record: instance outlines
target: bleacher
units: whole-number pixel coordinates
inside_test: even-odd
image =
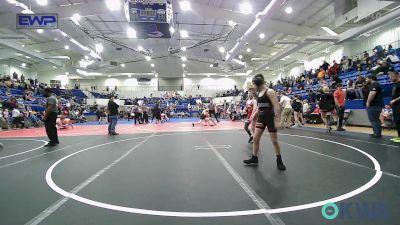
[[[73,95],[77,98],[74,100],[78,103],[82,103],[87,97],[81,90],[77,90],[57,89],[53,89],[54,94],[61,97],[62,98],[61,103],[62,104],[66,103],[66,100],[70,99]],[[24,105],[31,108],[33,111],[42,112],[46,109],[44,107],[46,99],[43,95],[39,94],[33,96],[33,100],[31,101],[19,100],[16,102],[20,105]],[[14,97],[17,99],[20,99],[24,97],[24,91],[26,90],[19,88],[12,88],[7,90],[6,88],[0,88],[0,98],[4,101],[9,101],[12,95]],[[8,91],[11,95],[11,96],[7,96],[6,94]]]
[[[393,84],[387,74],[378,75],[378,81],[382,86],[386,105],[389,101],[389,97],[391,96],[391,91],[393,87]],[[350,72],[339,73],[339,77],[342,81],[344,88],[347,88],[347,80],[351,80],[355,81],[359,75],[366,77],[371,75],[372,71],[360,71],[362,72],[354,71],[348,71]],[[304,90],[301,90],[294,86],[289,96],[300,95],[304,99],[309,99],[308,92],[306,92],[310,90],[314,92],[318,91],[321,87],[320,83],[313,85],[304,85]],[[346,108],[351,109],[365,109],[365,106],[362,105],[363,100],[358,99],[356,100],[347,101],[347,104]],[[390,65],[396,70],[394,71],[400,72],[400,63],[398,62]],[[326,82],[330,85],[332,84],[332,80],[327,78]],[[400,56],[400,49],[396,49],[396,53]],[[282,90],[283,88],[282,86],[277,88],[278,90]]]

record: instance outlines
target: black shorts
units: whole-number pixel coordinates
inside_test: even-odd
[[[270,110],[265,110],[267,111],[259,111],[258,119],[256,124],[256,128],[263,129],[264,131],[267,127],[270,133],[276,133],[277,131],[275,124],[275,115],[274,111]]]

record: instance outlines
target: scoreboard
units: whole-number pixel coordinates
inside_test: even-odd
[[[125,13],[128,21],[134,24],[139,38],[170,38],[171,36],[169,29],[170,24],[173,18],[173,12],[171,3],[167,0],[125,0]]]

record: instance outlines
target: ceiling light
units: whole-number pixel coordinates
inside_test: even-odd
[[[238,58],[241,59],[244,57],[241,55],[239,55]]]
[[[233,26],[237,25],[235,24],[237,23],[231,20],[229,20],[228,23],[228,25],[233,27]]]
[[[123,68],[125,67],[125,64],[123,64],[119,65]]]
[[[210,75],[207,75],[207,77],[210,77]]]
[[[158,76],[158,74],[155,74],[156,79]]]
[[[32,57],[28,56],[25,56],[26,59],[30,59]]]
[[[210,64],[210,68],[213,68],[215,66],[212,64]]]
[[[57,67],[55,66],[51,67],[54,69],[57,69]]]
[[[262,32],[259,36],[260,39],[264,39],[265,38],[265,34],[263,33]]]
[[[333,36],[338,36],[338,34],[329,28],[327,27],[320,27],[327,32],[329,34]]]
[[[106,5],[110,11],[115,11],[120,10],[121,6],[121,1],[119,0],[105,0]]]
[[[277,54],[277,53],[278,52],[274,52],[269,55],[273,56]]]
[[[290,6],[289,6],[285,8],[285,12],[288,14],[291,14],[293,12],[293,8]]]
[[[69,48],[69,45],[65,45],[64,48],[67,50],[69,50],[70,46]]]
[[[183,74],[183,78],[187,77],[185,76],[187,75]]]
[[[225,48],[224,47],[220,47],[219,50],[220,53],[224,53],[225,52]]]
[[[131,75],[128,75],[129,78],[131,78]]]
[[[22,63],[21,65],[22,67],[26,67],[26,63]]]
[[[183,56],[181,58],[182,61],[187,61],[187,57]]]
[[[182,52],[183,51],[186,51],[187,49],[187,47],[181,47]]]
[[[189,36],[188,32],[185,30],[181,30],[180,32],[181,38],[188,38]]]
[[[249,53],[252,51],[251,48],[247,48],[246,52],[247,51]]]
[[[182,0],[179,4],[182,11],[190,11],[191,9],[191,5],[189,1],[185,0],[183,2]]]
[[[155,64],[151,64],[151,67],[154,68],[155,66]]]
[[[186,66],[186,64],[182,64],[182,67],[185,68]]]
[[[174,27],[170,27],[169,30],[172,35],[175,31]]]
[[[151,61],[152,58],[149,56],[145,56],[146,61]]]
[[[70,73],[69,72],[65,72],[65,75],[69,75]]]
[[[103,52],[104,48],[105,47],[101,44],[96,44],[95,47],[96,51],[99,53]]]
[[[37,33],[41,34],[45,31],[43,29],[37,29]]]
[[[138,46],[138,51],[144,51],[144,48],[142,46]]]
[[[21,45],[21,47],[25,47],[25,45]]]
[[[46,6],[48,3],[48,1],[46,0],[36,0],[37,4],[42,6]]]
[[[253,12],[253,10],[252,5],[248,2],[244,2],[239,5],[240,12],[242,12],[244,14],[249,14]]]
[[[136,38],[137,36],[136,30],[130,27],[128,27],[127,30],[127,34],[129,38]]]
[[[71,19],[75,24],[79,21],[81,20],[81,16],[77,13],[75,15],[74,13],[72,17],[71,18]]]
[[[226,78],[228,78],[228,75],[225,75]]]

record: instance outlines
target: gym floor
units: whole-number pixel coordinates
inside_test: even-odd
[[[250,156],[252,146],[247,143],[248,136],[242,129],[243,123],[222,122],[216,127],[191,127],[190,122],[158,125],[122,125],[116,128],[122,134],[118,136],[106,136],[106,125],[76,126],[72,129],[59,131],[61,144],[53,148],[42,148],[47,139],[44,135],[44,128],[2,132],[0,141],[5,147],[0,153],[0,225],[7,225],[125,225],[166,224],[183,225],[194,224],[198,225],[219,224],[223,225],[264,224],[292,225],[329,224],[373,224],[398,225],[400,220],[400,145],[394,144],[385,139],[373,141],[364,134],[343,133],[330,135],[314,128],[281,130],[279,138],[287,171],[278,171],[268,134],[263,136],[259,167],[245,167],[241,162]],[[324,204],[335,202],[340,212],[335,219],[329,220],[322,215]],[[332,207],[325,209],[327,215],[333,215]]]

